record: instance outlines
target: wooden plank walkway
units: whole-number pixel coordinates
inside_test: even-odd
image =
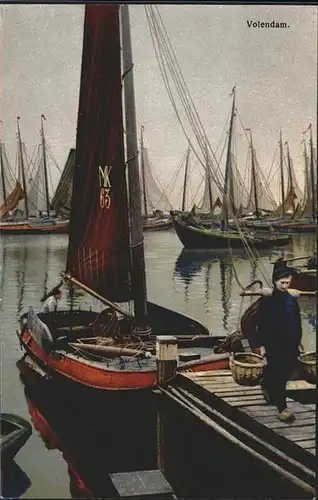
[[[207,372],[187,372],[180,374],[168,384],[159,390],[183,406],[230,439],[234,439],[258,458],[308,492],[314,492],[316,464],[315,449],[315,430],[316,424],[315,405],[304,405],[287,397],[288,407],[294,412],[296,419],[293,423],[285,423],[277,419],[277,409],[273,406],[267,404],[262,394],[260,386],[249,387],[239,385],[234,381],[230,370],[222,370]],[[304,381],[294,381],[288,383],[288,389],[311,390],[316,387]]]
[[[295,413],[296,419],[292,424],[279,421],[277,418],[277,409],[273,406],[267,404],[262,394],[260,386],[242,386],[236,383],[233,378],[230,370],[222,370],[211,372],[189,372],[184,375],[208,391],[218,396],[232,407],[236,407],[249,416],[264,426],[270,429],[274,429],[277,434],[287,438],[315,455],[315,434],[316,417],[314,409],[315,405],[303,405],[287,397],[288,407]],[[315,385],[304,381],[300,380],[287,382],[287,390],[306,390],[315,389]]]

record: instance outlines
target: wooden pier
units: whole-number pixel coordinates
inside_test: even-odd
[[[292,423],[281,422],[277,417],[277,409],[265,402],[260,386],[242,386],[235,383],[230,370],[221,370],[208,372],[188,372],[180,374],[159,388],[161,392],[185,408],[220,434],[272,469],[279,475],[306,493],[311,497],[315,496],[315,473],[316,469],[315,444],[315,404],[305,405],[288,398],[288,406],[294,413],[297,419]],[[316,387],[303,381],[289,382],[288,389],[292,391],[297,389],[306,390],[312,390]]]

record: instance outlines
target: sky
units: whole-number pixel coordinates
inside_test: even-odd
[[[298,180],[303,185],[303,132],[313,123],[314,142],[316,137],[317,81],[317,6],[275,5],[160,5],[159,9],[184,77],[212,147],[216,149],[224,134],[224,127],[231,108],[231,90],[236,83],[236,103],[239,116],[244,126],[251,129],[259,163],[266,177],[274,160],[281,127],[284,141],[288,141]],[[14,167],[16,151],[16,117],[20,116],[21,134],[30,155],[34,147],[39,143],[40,114],[46,115],[45,134],[55,159],[62,170],[70,148],[75,147],[82,45],[84,5],[1,5],[0,98],[1,140],[5,142],[10,161]],[[131,5],[130,9],[138,131],[144,125],[144,141],[157,176],[163,185],[172,185],[172,179],[187,148],[187,142],[168,97],[157,63],[148,27],[144,5]],[[247,21],[270,21],[287,22],[288,28],[249,28]],[[180,208],[182,176],[180,172],[172,198],[175,208]],[[202,168],[193,162],[193,193],[202,175]],[[243,146],[239,152],[239,169],[244,172],[246,161],[246,151]],[[60,173],[52,164],[53,182],[57,184]],[[238,127],[237,132],[241,138],[245,135]]]

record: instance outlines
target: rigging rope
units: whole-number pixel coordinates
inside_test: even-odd
[[[160,72],[164,82],[168,95],[181,127],[193,151],[204,170],[211,169],[211,173],[214,177],[215,183],[221,194],[223,191],[223,176],[220,171],[220,166],[215,154],[209,142],[205,131],[188,89],[183,76],[159,12],[158,7],[150,5],[145,5],[145,9],[152,41]],[[185,114],[191,127],[202,155],[204,162],[200,157],[195,148],[187,132],[183,122],[174,97],[169,78],[168,71],[174,83]],[[242,227],[237,218],[236,214],[232,214],[240,237],[248,257],[251,262],[255,261],[255,256],[259,257],[255,248],[253,250],[253,239],[250,234],[246,232],[246,227]],[[207,156],[207,151],[213,155],[209,158],[209,162],[206,166]]]

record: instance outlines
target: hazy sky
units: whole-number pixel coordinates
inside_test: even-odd
[[[284,140],[288,140],[292,157],[301,182],[303,177],[302,133],[312,121],[316,138],[317,77],[317,6],[166,5],[159,8],[186,81],[213,148],[217,148],[231,105],[230,92],[235,82],[237,90],[237,108],[244,125],[252,129],[254,142],[260,164],[266,174],[272,163],[279,137],[279,131],[282,126]],[[13,166],[16,149],[16,117],[21,115],[21,133],[30,154],[39,139],[40,114],[46,115],[45,129],[48,142],[59,165],[63,167],[70,148],[75,146],[75,141],[81,58],[84,5],[40,5],[2,5],[0,74],[1,78],[1,137],[5,142]],[[185,152],[187,144],[163,84],[153,49],[143,5],[130,6],[133,52],[135,67],[135,86],[138,130],[143,123],[145,130],[144,138],[152,162],[161,181],[167,184]],[[289,28],[249,28],[246,21],[270,21],[287,22]],[[240,170],[244,171],[246,155],[242,154]],[[56,183],[59,175],[54,170],[53,174]]]

